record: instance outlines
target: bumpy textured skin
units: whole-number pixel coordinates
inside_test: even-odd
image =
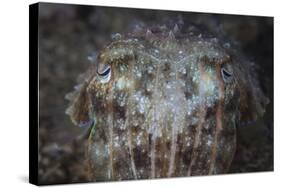
[[[263,106],[266,101],[256,82],[253,69],[246,60],[228,45],[224,45],[216,38],[197,35],[192,32],[183,34],[179,32],[177,27],[170,31],[165,28],[158,28],[150,30],[140,30],[124,36],[119,35],[115,36],[114,41],[100,51],[96,60],[74,93],[67,96],[72,101],[67,111],[75,124],[92,124],[87,153],[89,162],[90,180],[97,181],[187,176],[226,173],[231,163],[236,147],[236,126],[241,120],[254,118],[259,114],[263,114]],[[102,82],[97,73],[98,69],[107,65],[111,66],[111,76],[109,82]],[[223,78],[222,70],[226,70],[231,76]]]

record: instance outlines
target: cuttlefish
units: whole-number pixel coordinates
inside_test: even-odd
[[[230,166],[236,149],[236,127],[243,121],[254,119],[263,114],[267,100],[259,86],[254,67],[237,49],[233,49],[228,42],[227,45],[218,38],[191,33],[180,33],[176,25],[174,29],[160,28],[145,29],[124,35],[116,34],[111,43],[105,46],[99,53],[91,66],[74,92],[68,94],[67,98],[71,101],[67,112],[75,125],[90,125],[90,131],[88,139],[87,153],[90,181],[100,181],[188,176],[216,174],[226,173]]]

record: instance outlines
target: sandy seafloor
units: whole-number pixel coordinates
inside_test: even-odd
[[[148,25],[163,24],[170,26],[177,22],[181,23],[183,30],[191,25],[199,26],[204,31],[209,30],[217,35],[222,34],[239,46],[248,59],[255,62],[259,66],[258,73],[262,89],[270,101],[263,119],[246,125],[242,125],[237,128],[237,149],[234,159],[230,168],[229,173],[273,171],[273,22],[272,18],[260,17],[247,17],[223,15],[201,14],[184,14],[179,12],[151,11],[128,9],[101,8],[90,6],[76,6],[57,4],[41,4],[39,12],[39,85],[40,104],[39,129],[39,183],[46,184],[81,182],[87,181],[87,175],[84,150],[86,144],[78,138],[84,130],[73,125],[69,118],[65,113],[68,103],[64,95],[71,91],[76,83],[78,75],[86,71],[91,62],[86,57],[93,54],[110,42],[112,33],[126,33],[138,24],[144,24]]]

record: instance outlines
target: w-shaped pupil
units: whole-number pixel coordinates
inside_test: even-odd
[[[108,75],[110,71],[110,67],[109,66],[101,73],[98,72],[99,75],[103,77]]]

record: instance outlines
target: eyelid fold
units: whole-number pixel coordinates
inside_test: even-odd
[[[223,67],[221,69],[222,80],[223,79],[225,83],[230,83],[231,82],[233,78],[233,74],[229,71]]]
[[[106,65],[103,64],[99,65],[97,72],[99,78],[101,82],[102,83],[106,83],[110,80],[111,74],[111,69],[110,65]]]
[[[109,66],[105,67],[105,68],[102,72],[98,72],[98,75],[101,76],[106,76],[110,71],[110,66]]]

